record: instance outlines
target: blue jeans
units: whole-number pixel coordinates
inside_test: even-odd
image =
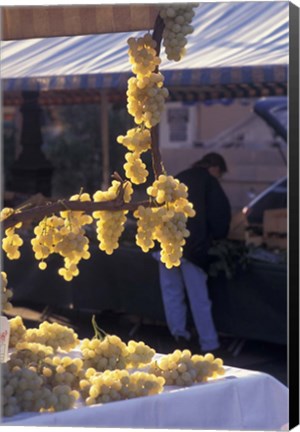
[[[186,324],[187,306],[185,302],[185,290],[186,290],[194,322],[198,335],[200,344],[203,351],[207,351],[215,349],[219,347],[219,342],[217,333],[214,324],[211,312],[211,302],[209,298],[207,286],[207,275],[202,269],[187,260],[182,258],[180,267],[174,267],[168,270],[163,263],[159,262],[159,272],[161,289],[167,324],[172,335],[175,336],[182,336],[189,339],[191,335],[186,328]],[[156,253],[154,258],[160,258]]]

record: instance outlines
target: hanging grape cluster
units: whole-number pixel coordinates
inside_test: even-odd
[[[22,245],[23,245],[23,241],[19,234],[15,231],[22,227],[22,223],[15,224],[16,225],[5,230],[5,235],[2,240],[2,248],[5,252],[7,257],[11,260],[15,260],[20,258],[21,254],[19,250]],[[5,207],[1,211],[0,217],[0,221],[2,222],[9,217],[14,214],[14,209]]]
[[[155,246],[155,240],[158,241],[161,247],[161,261],[169,268],[180,265],[180,260],[182,256],[185,238],[189,236],[189,232],[186,228],[187,218],[195,216],[195,211],[192,204],[188,201],[188,190],[186,186],[171,176],[160,175],[153,185],[147,188],[147,194],[159,204],[164,206],[160,207],[145,208],[141,206],[133,213],[137,220],[137,228],[136,243],[145,253]]]
[[[110,256],[116,248],[117,249],[119,245],[118,241],[123,231],[128,211],[124,210],[118,211],[101,211],[93,212],[93,217],[97,219],[96,230],[99,243],[99,248]],[[114,180],[108,191],[98,191],[93,195],[94,202],[100,202],[117,199],[122,187],[124,194],[123,198],[126,203],[130,202],[133,192],[132,186],[130,182],[125,182],[123,186],[119,181]]]
[[[164,22],[165,26],[163,33],[163,43],[168,60],[172,60],[177,62],[180,61],[186,52],[187,38],[186,36],[192,33],[194,29],[191,23],[195,13],[193,9],[199,6],[199,3],[175,3],[171,4],[163,5],[160,8],[160,15]]]
[[[128,212],[125,205],[130,203],[134,192],[133,185],[145,184],[149,175],[146,164],[142,159],[143,154],[150,151],[154,160],[154,152],[152,148],[152,129],[159,124],[169,92],[164,86],[164,75],[157,70],[161,62],[158,45],[149,32],[141,37],[128,39],[128,55],[134,76],[128,79],[127,98],[127,111],[133,118],[135,125],[124,134],[117,137],[117,142],[126,148],[124,167],[125,180],[116,175],[106,191],[97,190],[92,196],[82,191],[70,197],[69,201],[100,203],[109,202],[122,203],[124,207],[93,211],[91,216],[84,211],[71,210],[65,200],[59,201],[65,209],[44,217],[34,228],[34,236],[30,242],[40,270],[46,270],[50,256],[56,254],[62,258],[63,264],[58,270],[58,274],[67,281],[72,281],[80,272],[79,267],[80,261],[90,259],[88,230],[88,225],[95,225],[100,250],[110,255],[119,247],[120,238],[124,230]],[[185,185],[166,173],[161,162],[155,165],[155,182],[147,189],[148,205],[131,207],[137,222],[136,244],[146,253],[158,242],[161,247],[161,261],[169,268],[179,266],[188,233],[186,226],[188,218],[196,215],[192,205],[188,200],[188,191]],[[187,35],[192,31],[191,21],[194,14],[195,3],[161,5],[159,14],[164,22],[163,40],[168,58],[178,60],[182,57]],[[5,235],[2,241],[2,247],[8,258],[12,260],[20,258],[20,248],[23,243],[20,232],[22,221],[5,230]],[[5,207],[1,212],[1,222],[19,212],[22,212],[22,208],[15,210]]]

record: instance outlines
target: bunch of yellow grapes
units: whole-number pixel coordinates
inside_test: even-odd
[[[82,258],[86,260],[90,258],[89,245],[89,240],[85,233],[84,227],[92,223],[93,222],[93,218],[81,211],[70,211],[66,210],[66,211],[59,213],[64,221],[64,226],[62,229],[66,230],[61,241],[56,246],[55,251],[64,258],[64,267],[60,268],[58,272],[65,280],[69,281],[79,274],[78,264]],[[70,198],[70,201],[74,201],[78,200],[83,202],[87,201],[91,201],[90,195],[88,193],[76,194]]]
[[[149,174],[146,168],[146,164],[142,161],[141,157],[141,153],[145,152],[151,148],[151,135],[149,130],[144,127],[137,127],[132,129],[128,130],[126,136],[121,135],[117,137],[117,142],[123,145],[130,150],[125,156],[126,162],[124,165],[125,175],[132,183],[137,184],[141,184],[145,182]]]
[[[131,182],[138,185],[146,182],[149,173],[148,172],[146,168],[146,165],[142,160],[138,153],[134,152],[128,152],[125,156],[126,161],[127,161],[124,165],[125,174],[127,178],[131,180]]]
[[[72,358],[68,356],[58,357],[60,356],[52,356],[44,358],[38,365],[38,369],[42,376],[46,384],[52,387],[59,385],[68,385],[71,389],[75,390],[79,388],[79,380],[83,378],[85,374],[83,367],[83,363],[82,359],[78,358]]]
[[[158,177],[158,179],[154,181],[153,185],[147,188],[148,195],[152,197],[156,200],[158,204],[170,203],[174,202],[180,198],[184,198],[187,199],[188,195],[188,188],[184,184],[179,182],[180,181],[172,176],[168,176],[163,174]]]
[[[130,340],[127,345],[127,352],[125,357],[126,359],[126,368],[135,368],[142,367],[150,363],[153,357],[156,353],[154,349],[150,347],[140,340],[139,342],[132,340]]]
[[[56,322],[50,323],[47,321],[43,321],[38,328],[27,329],[23,337],[24,341],[29,342],[33,342],[38,343],[52,347],[55,351],[59,349],[65,351],[69,351],[76,347],[79,343],[78,335],[77,335],[72,328],[64,326]]]
[[[6,272],[1,272],[1,311],[8,311],[12,309],[12,305],[10,301],[10,300],[13,295],[13,293],[11,289],[7,288],[7,283],[8,283],[7,279],[7,275]]]
[[[157,210],[149,207],[147,208],[140,205],[137,210],[133,214],[137,221],[137,225],[136,244],[141,248],[143,252],[147,252],[155,246],[154,237],[154,233],[157,226],[160,222],[159,214]]]
[[[156,40],[155,42],[149,32],[142,37],[136,39],[132,37],[128,39],[129,50],[128,51],[130,64],[132,64],[132,69],[133,73],[137,75],[138,78],[142,77],[154,71],[159,64],[161,63],[161,59],[157,55],[155,50],[157,45]]]
[[[82,340],[80,348],[81,351],[85,369],[93,368],[97,371],[101,371],[117,369],[124,369],[126,366],[125,355],[126,357],[126,345],[118,336],[112,335],[108,335],[101,339],[96,338],[90,339],[86,338]]]
[[[15,346],[15,350],[11,353],[10,358],[10,366],[20,366],[29,365],[34,363],[37,364],[47,357],[52,356],[54,352],[52,346],[47,346],[43,344],[24,341],[19,341]]]
[[[155,237],[159,242],[161,246],[161,252],[160,256],[162,261],[168,269],[172,268],[174,266],[179,266],[183,251],[183,247],[185,243],[185,238],[189,236],[189,232],[186,228],[187,216],[182,212],[175,212],[171,210],[165,212],[166,213],[161,223],[157,227],[155,233]]]
[[[35,255],[36,260],[41,261],[39,264],[39,268],[43,270],[47,267],[47,264],[43,261],[48,258],[50,254],[54,253],[56,245],[63,237],[64,231],[61,232],[60,229],[64,226],[64,222],[62,218],[54,215],[50,217],[45,217],[34,229],[35,237],[31,241],[33,251]]]
[[[147,188],[147,192],[150,197],[154,198],[157,203],[162,206],[158,208],[145,208],[141,206],[133,213],[137,220],[137,230],[136,241],[137,245],[141,247],[144,252],[148,252],[155,245],[154,241],[156,240],[160,243],[161,249],[161,261],[169,268],[180,265],[180,260],[183,253],[183,247],[185,243],[185,238],[189,236],[189,232],[186,228],[187,218],[195,216],[195,212],[192,205],[188,200],[187,187],[171,176],[160,175],[153,185]]]
[[[133,116],[136,124],[144,124],[146,128],[151,128],[159,123],[161,114],[165,106],[165,101],[168,96],[168,90],[163,87],[164,76],[155,70],[161,62],[155,51],[156,43],[149,33],[137,39],[133,38],[128,38],[129,52],[129,58],[132,65],[132,71],[137,75],[128,80],[127,100],[128,100],[127,108],[129,113]]]
[[[72,408],[79,397],[79,392],[71,389],[69,385],[60,384],[53,387],[46,385],[42,375],[39,372],[37,366],[13,366],[8,362],[2,366],[2,407],[4,417],[12,416],[22,412],[47,412],[60,411]]]
[[[189,386],[197,382],[204,382],[211,378],[215,378],[221,375],[224,375],[225,371],[222,359],[213,357],[215,356],[210,353],[205,354],[205,356],[197,355],[198,354],[192,355],[189,350],[175,350],[174,352],[163,357],[158,360],[151,363],[149,370],[149,372],[164,378],[166,382],[166,385]]]
[[[165,102],[169,94],[168,90],[163,86],[164,82],[164,76],[159,72],[152,72],[148,75],[141,79],[132,76],[128,81],[127,100],[128,101],[127,106],[128,113],[134,117],[134,120],[137,125],[144,124],[149,130],[160,122],[161,114],[165,108]]]
[[[35,258],[40,261],[39,266],[40,270],[45,270],[47,267],[46,259],[52,254],[56,253],[63,257],[64,261],[64,267],[59,268],[58,273],[67,281],[69,281],[79,274],[78,264],[82,259],[90,259],[89,246],[89,241],[85,233],[85,226],[93,223],[93,218],[81,211],[71,211],[67,210],[60,212],[60,216],[53,215],[49,217],[45,217],[34,229],[35,236],[31,241],[32,247],[35,254]],[[92,200],[88,193],[82,193],[70,197],[70,201],[78,200],[83,202]]]
[[[150,130],[140,126],[135,128],[128,130],[125,136],[121,135],[117,137],[117,142],[123,145],[129,150],[138,154],[148,151],[151,147],[151,137]]]
[[[111,371],[107,370],[102,373],[97,373],[95,370],[89,369],[86,372],[86,378],[80,381],[80,389],[85,401],[86,405],[91,405],[99,403],[104,403],[157,394],[162,392],[165,380],[161,377],[145,372],[135,372],[131,374],[126,370],[117,370]]]
[[[22,228],[22,223],[20,222],[14,226],[9,228],[5,230],[5,235],[2,240],[2,248],[5,252],[8,259],[13,260],[19,259],[21,255],[19,248],[23,245],[23,241],[19,234],[16,233],[16,230]],[[6,207],[1,210],[0,218],[0,222],[2,222],[10,216],[14,214],[14,209]]]
[[[21,317],[18,315],[15,317],[10,319],[9,322],[10,331],[9,340],[9,347],[14,347],[16,346],[18,342],[22,341],[26,332],[26,328]]]
[[[194,29],[191,23],[195,13],[193,9],[199,6],[199,3],[183,3],[179,4],[173,3],[174,4],[162,5],[160,8],[160,16],[164,21],[165,27],[163,33],[163,43],[168,60],[179,61],[186,53],[185,47],[187,43],[187,35],[192,33]]]
[[[97,221],[96,226],[97,238],[99,241],[99,248],[110,256],[116,248],[117,249],[119,245],[118,241],[123,231],[128,211],[124,210],[116,211],[102,211],[93,212],[93,216]],[[122,185],[119,181],[113,180],[111,185],[107,191],[96,191],[93,197],[94,202],[100,202],[117,199],[121,187],[123,188],[124,194],[123,198],[126,203],[130,202],[133,191],[132,186],[130,182],[126,182]]]

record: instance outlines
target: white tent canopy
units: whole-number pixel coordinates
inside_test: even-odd
[[[195,29],[193,34],[188,37],[187,55],[179,63],[167,61],[163,51],[161,69],[164,73],[167,86],[198,86],[266,83],[275,84],[286,83],[287,79],[289,25],[288,21],[289,5],[286,1],[271,2],[203,3],[197,8],[193,23]],[[139,36],[146,32],[131,32],[80,36],[44,38],[2,42],[2,87],[4,91],[75,89],[100,88],[125,88],[128,75],[131,74],[127,53],[128,47],[126,42],[129,36]]]

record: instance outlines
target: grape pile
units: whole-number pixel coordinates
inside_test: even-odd
[[[67,385],[58,385],[54,387],[49,387],[45,385],[43,378],[38,372],[34,366],[26,367],[28,366],[14,366],[10,367],[10,361],[2,366],[2,388],[3,402],[2,400],[3,415],[7,417],[15,415],[21,412],[34,412],[59,411],[72,408],[79,397],[79,392],[73,390]]]
[[[2,403],[3,416],[11,416],[26,411],[39,411],[43,408],[50,408],[52,402],[51,397],[51,391],[43,386],[43,379],[33,370],[27,367],[21,367],[15,366],[10,370],[8,363],[2,365],[2,394],[3,398]]]
[[[16,317],[10,319],[9,322],[10,331],[9,340],[9,347],[14,347],[16,346],[18,342],[22,341],[26,332],[26,328],[21,317],[20,316],[16,316]]]
[[[115,249],[117,249],[119,245],[118,241],[123,231],[126,220],[126,215],[129,211],[108,211],[99,211],[93,212],[93,216],[97,221],[96,226],[97,238],[99,241],[99,249],[105,252],[106,254],[111,255]],[[121,187],[123,188],[124,194],[123,198],[125,202],[130,202],[133,191],[131,183],[127,181],[122,184],[118,180],[113,180],[110,188],[106,191],[97,191],[93,196],[94,202],[100,202],[117,199]]]
[[[162,5],[160,8],[160,17],[163,19],[165,26],[163,33],[163,43],[168,60],[180,61],[186,52],[185,47],[187,43],[187,35],[192,33],[194,29],[191,23],[195,13],[193,9],[199,6],[199,3],[184,3],[179,4],[173,3],[174,4]]]
[[[144,396],[157,394],[162,391],[165,380],[161,377],[145,372],[135,372],[131,374],[125,370],[117,370],[111,371],[107,370],[102,373],[98,373],[93,370],[88,369],[86,372],[86,378],[80,381],[80,386],[86,405],[90,405],[139,397]]]
[[[10,320],[11,328],[17,321],[22,330],[18,339],[13,332],[15,350],[10,354],[10,358],[2,369],[2,379],[3,409],[4,416],[11,416],[23,411],[53,412],[73,408],[80,395],[87,405],[115,401],[157,394],[163,391],[165,385],[187,386],[197,382],[203,382],[210,378],[215,378],[224,373],[223,363],[221,359],[215,359],[211,353],[204,356],[193,355],[187,350],[181,351],[177,350],[172,353],[154,361],[155,350],[143,342],[131,340],[126,344],[116,335],[108,335],[99,328],[93,315],[92,322],[95,332],[95,338],[82,340],[76,359],[56,352],[57,348],[68,350],[77,345],[78,340],[72,329],[55,323],[43,322],[38,329],[26,329],[20,316]]]
[[[165,379],[166,385],[189,386],[197,382],[204,382],[208,380],[208,378],[215,378],[220,375],[224,375],[225,371],[223,367],[223,361],[219,358],[214,358],[213,354],[209,353],[205,354],[205,356],[197,355],[192,355],[189,350],[175,350],[174,352],[163,357],[157,361],[152,362],[149,369],[149,372],[158,376],[162,376]]]
[[[55,322],[51,323],[45,321],[40,324],[38,329],[27,329],[25,334],[23,338],[27,342],[33,342],[52,347],[55,351],[59,349],[65,351],[69,351],[76,347],[79,343],[78,335],[74,331],[72,328],[67,327]]]
[[[12,305],[10,301],[10,300],[13,295],[13,293],[11,289],[7,288],[7,284],[8,282],[6,273],[2,271],[1,274],[1,311],[8,311],[12,309]]]

